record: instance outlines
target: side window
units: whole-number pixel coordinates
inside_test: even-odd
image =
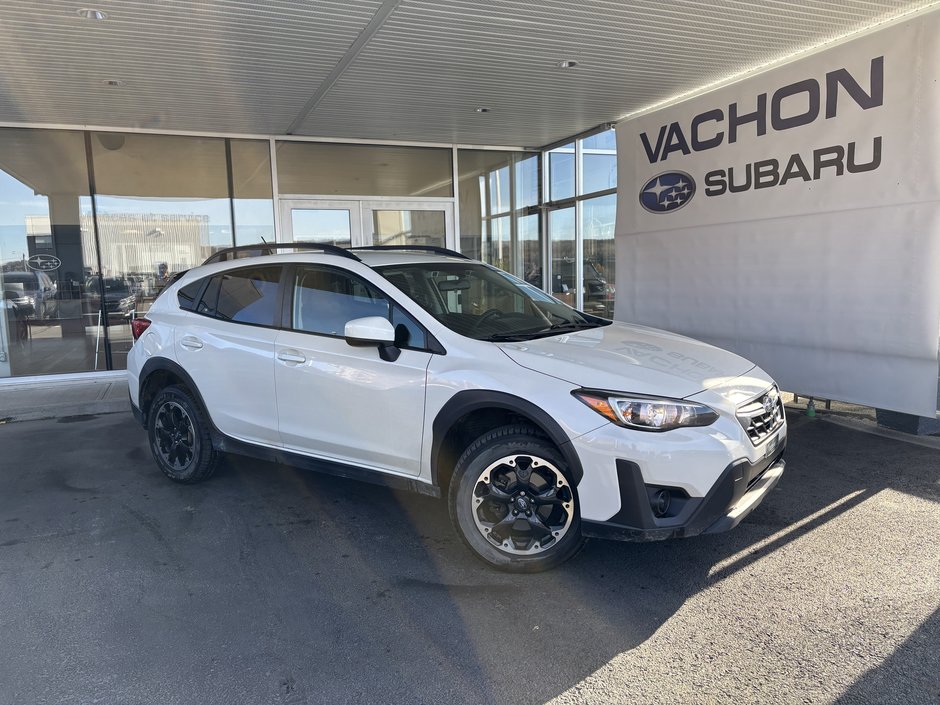
[[[177,296],[180,308],[187,310],[193,310],[196,296],[198,295],[200,289],[205,281],[205,279],[200,279],[181,288],[177,291]]]
[[[396,344],[400,347],[407,347],[423,349],[427,347],[427,341],[426,334],[422,327],[408,314],[397,305],[393,305],[392,311],[391,322],[396,331]]]
[[[281,274],[281,266],[259,266],[222,273],[215,310],[215,316],[220,319],[243,323],[270,326],[275,324],[278,305],[278,287]]]
[[[270,326],[275,325],[278,306],[278,286],[281,273],[281,266],[262,266],[226,272],[211,278],[197,305],[194,300],[206,279],[197,280],[181,288],[177,294],[180,307],[204,315],[237,322]]]
[[[298,267],[295,278],[292,317],[292,326],[295,330],[343,337],[347,321],[369,316],[389,317],[389,302],[380,292],[362,279],[341,270],[317,266]]]
[[[212,278],[209,283],[195,311],[200,314],[214,317],[216,309],[222,277],[223,276],[219,275]]]

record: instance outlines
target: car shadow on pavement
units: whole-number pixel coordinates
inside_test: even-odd
[[[294,599],[309,604],[308,614],[330,615],[312,623],[293,623],[295,642],[310,649],[307,660],[295,661],[290,671],[327,702],[341,702],[351,687],[362,700],[541,703],[573,687],[612,658],[643,643],[692,596],[850,510],[888,485],[908,492],[932,494],[929,476],[937,470],[897,456],[909,452],[915,460],[925,449],[867,436],[861,446],[854,431],[796,420],[787,473],[779,489],[742,525],[730,533],[643,545],[591,541],[579,557],[556,570],[538,575],[511,575],[493,571],[472,557],[452,530],[445,502],[277,467],[278,483],[260,485],[257,464],[235,459],[227,481],[244,482],[260,501],[251,512],[274,520],[251,527],[253,532],[280,526],[280,562],[307,565],[310,589]],[[345,659],[369,665],[348,674],[319,658],[325,645],[309,632],[313,626],[342,635],[337,646]],[[906,479],[886,483],[885,462],[904,464]],[[268,597],[273,607],[284,595],[272,585]],[[313,519],[294,532],[285,527]]]
[[[0,688],[0,702],[60,702],[63,691],[75,702],[317,703],[541,703],[571,690],[618,655],[642,645],[693,596],[888,487],[939,501],[937,463],[931,451],[820,423],[793,423],[785,477],[763,505],[729,534],[633,545],[592,540],[580,555],[554,571],[533,575],[500,574],[477,561],[454,534],[444,501],[241,458],[229,458],[214,478],[198,486],[180,486],[166,481],[149,458],[144,435],[122,414],[56,428],[58,450],[43,447],[46,421],[18,424],[16,445],[10,427],[0,429],[0,440],[17,470],[0,475],[0,601],[5,606],[0,659],[11,676]],[[921,644],[936,642],[936,614],[885,669],[914,667],[936,657]],[[880,693],[886,681],[876,670],[858,682],[844,703],[864,702],[870,689]],[[112,444],[87,445],[91,431],[96,438],[127,438],[118,451]]]

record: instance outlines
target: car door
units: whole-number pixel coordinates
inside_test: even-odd
[[[426,335],[421,326],[371,284],[352,272],[332,266],[298,264],[288,276],[285,307],[285,328],[278,335],[275,348],[275,374],[280,435],[286,449],[375,470],[414,475],[419,474],[427,371],[432,355],[426,348]],[[402,354],[393,362],[381,359],[376,345],[354,346],[345,341],[344,332],[347,321],[368,316],[381,316],[389,319],[396,328]]]
[[[267,445],[279,446],[274,378],[274,348],[282,303],[280,279],[284,270],[281,265],[255,265],[226,271],[208,279],[185,324],[176,327],[175,344],[178,361],[195,382],[213,422],[224,434],[240,440]]]

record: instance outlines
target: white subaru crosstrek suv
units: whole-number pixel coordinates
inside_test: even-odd
[[[590,535],[626,540],[654,540],[722,531],[734,527],[764,499],[783,474],[786,425],[783,405],[773,379],[746,359],[707,344],[653,328],[613,322],[574,310],[535,287],[496,268],[441,248],[296,246],[289,254],[278,245],[225,249],[169,284],[144,318],[132,322],[136,340],[127,360],[134,415],[146,429],[156,465],[172,480],[189,484],[210,477],[222,452],[231,452],[448,498],[453,525],[473,554],[492,566],[511,571],[542,571],[569,559]]]

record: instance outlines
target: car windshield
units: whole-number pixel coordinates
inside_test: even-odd
[[[4,282],[5,286],[11,285],[15,283],[20,285],[27,290],[35,290],[38,288],[36,275],[26,272],[5,272],[0,275]]]
[[[448,328],[470,338],[497,342],[526,340],[606,325],[609,321],[574,310],[535,287],[498,269],[481,263],[432,263],[377,266],[377,271]]]

